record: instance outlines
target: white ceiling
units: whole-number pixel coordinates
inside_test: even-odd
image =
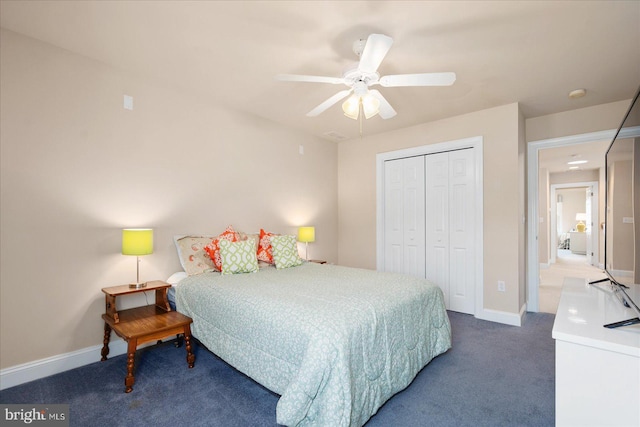
[[[458,79],[451,87],[379,88],[399,114],[388,121],[375,116],[364,123],[364,134],[373,134],[519,101],[526,118],[632,98],[640,82],[640,1],[370,1],[366,2],[334,1],[10,1],[0,1],[0,26],[141,75],[157,79],[187,91],[209,96],[226,105],[324,138],[326,132],[336,132],[350,138],[358,136],[359,124],[343,115],[339,104],[313,119],[304,114],[343,88],[328,84],[278,82],[273,78],[278,73],[341,76],[343,68],[358,58],[350,51],[354,41],[375,32],[393,36],[394,44],[379,69],[381,75],[391,74],[454,71]],[[587,88],[587,97],[571,101],[566,94],[575,88]]]

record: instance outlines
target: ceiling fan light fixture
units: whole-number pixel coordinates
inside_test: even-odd
[[[454,83],[456,79],[456,73],[450,72],[388,75],[381,77],[377,70],[393,44],[393,39],[383,34],[370,34],[366,40],[362,39],[356,41],[353,45],[353,50],[360,58],[358,62],[348,66],[343,72],[342,77],[331,77],[308,75],[278,74],[276,78],[282,81],[345,84],[349,89],[341,91],[326,100],[307,113],[307,117],[315,117],[352,94],[342,105],[343,112],[348,117],[355,120],[364,117],[368,119],[377,115],[385,120],[395,117],[397,113],[380,92],[369,87],[379,84],[384,87],[441,86],[448,86]]]
[[[359,109],[360,97],[354,94],[353,94],[342,104],[342,108],[345,115],[346,116],[354,120],[357,120],[359,115]]]
[[[366,119],[373,117],[379,113],[380,101],[371,95],[372,94],[367,93],[366,95],[362,96],[361,101],[362,99],[362,103],[364,114]]]
[[[363,113],[366,119],[373,117],[379,113],[380,101],[369,93],[362,94],[362,95],[354,93],[342,104],[342,108],[345,115],[350,118],[356,120],[358,119],[360,112],[360,106],[362,106]]]

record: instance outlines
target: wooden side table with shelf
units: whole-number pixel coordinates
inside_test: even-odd
[[[162,281],[149,281],[145,287],[133,288],[128,285],[124,285],[108,287],[101,289],[105,294],[105,313],[101,317],[105,320],[103,346],[101,353],[101,361],[106,360],[109,352],[109,343],[112,330],[128,343],[127,356],[127,374],[125,378],[125,393],[131,392],[135,381],[134,372],[135,354],[138,345],[155,340],[160,340],[172,335],[183,334],[186,348],[188,368],[194,368],[195,357],[192,351],[190,326],[192,319],[171,309],[168,302],[167,293],[171,285]],[[123,310],[117,310],[116,303],[117,297],[133,294],[146,291],[155,291],[155,304]]]

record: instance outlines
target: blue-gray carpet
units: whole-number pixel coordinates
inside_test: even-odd
[[[369,427],[408,426],[553,426],[555,417],[555,359],[554,342],[551,336],[554,315],[541,313],[528,313],[521,328],[478,320],[468,315],[449,312],[453,337],[453,348],[435,359],[422,370],[410,386],[390,399],[365,426]],[[135,381],[133,393],[124,394],[125,359],[124,355],[0,391],[0,403],[15,403],[70,404],[70,426],[174,426],[178,425],[207,426],[275,426],[275,409],[278,397],[228,365],[196,342],[195,349],[196,361],[194,369],[187,369],[185,347],[177,348],[169,342],[137,351]]]

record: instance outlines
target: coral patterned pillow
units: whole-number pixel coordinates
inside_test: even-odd
[[[176,236],[174,238],[181,264],[185,272],[190,275],[200,274],[209,271],[214,271],[214,265],[212,260],[205,251],[205,247],[211,244],[215,236],[188,236]]]
[[[204,249],[209,255],[209,256],[213,262],[214,266],[218,271],[222,271],[222,261],[220,253],[220,240],[226,240],[230,242],[235,242],[239,240],[238,233],[237,234],[230,224],[226,230],[212,241],[211,244],[207,245]]]
[[[278,235],[273,233],[267,232],[261,228],[260,230],[259,241],[257,251],[257,259],[268,263],[273,264],[274,262],[272,252],[271,237]]]

